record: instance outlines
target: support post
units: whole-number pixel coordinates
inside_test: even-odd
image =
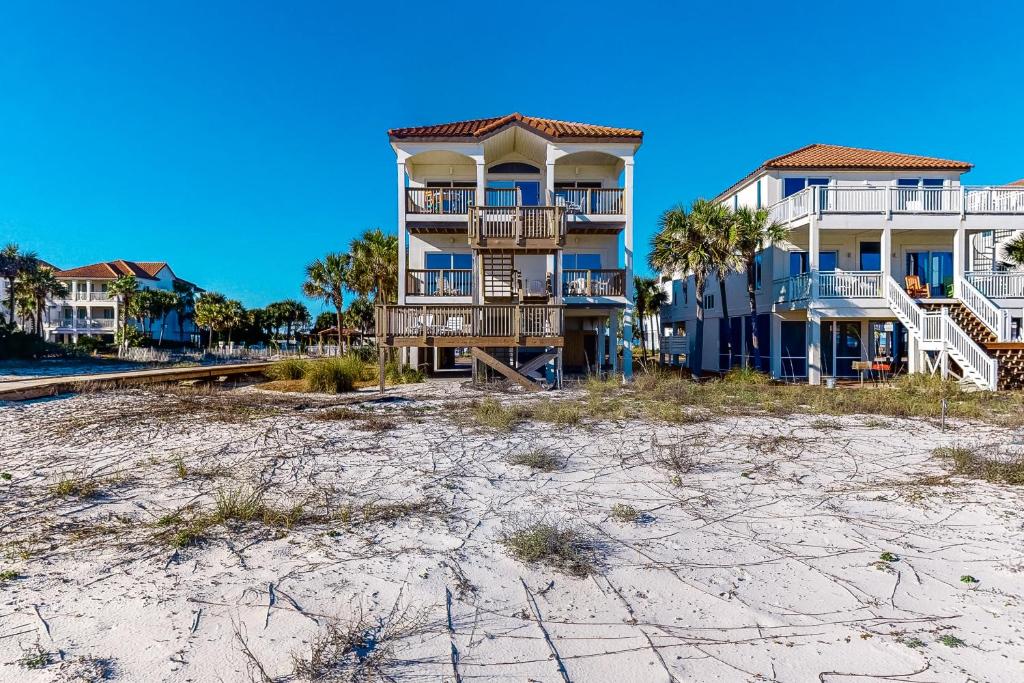
[[[398,297],[398,304],[404,304],[406,295],[407,250],[406,211],[406,170],[405,157],[400,155],[397,164],[398,204],[398,224],[399,258]]]
[[[892,266],[891,256],[892,250],[892,230],[891,225],[887,224],[882,230],[880,246],[880,264],[882,275],[883,291],[891,276]]]
[[[822,356],[821,349],[821,315],[813,311],[808,311],[807,346],[807,370],[808,384],[813,385],[821,385],[821,360]]]
[[[633,374],[632,351],[631,344],[632,340],[633,306],[635,294],[634,290],[633,273],[633,190],[634,160],[632,156],[625,156],[623,160],[623,178],[624,182],[623,193],[625,223],[623,232],[624,248],[625,290],[628,306],[624,313],[623,340],[623,380],[630,380]]]
[[[596,362],[596,375],[600,378],[604,367],[607,344],[607,333],[608,319],[598,319],[597,329]]]
[[[385,350],[383,346],[380,346],[378,354],[379,366],[379,391],[382,396],[385,392]]]
[[[613,375],[618,373],[618,312],[614,310],[610,313],[609,324],[610,344],[609,351],[610,361]]]
[[[770,371],[772,376],[777,379],[781,379],[783,376],[781,345],[782,337],[781,330],[782,318],[774,313],[770,317],[770,339],[765,341],[769,344],[770,354]]]
[[[959,298],[961,295],[961,283],[963,279],[965,271],[966,237],[966,232],[963,220],[954,233],[953,248],[953,265],[954,269],[953,276],[953,296]]]

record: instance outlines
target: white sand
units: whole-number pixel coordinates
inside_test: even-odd
[[[317,421],[309,417],[326,402],[352,401],[289,395],[282,414],[221,423],[202,410],[183,420],[158,414],[169,399],[154,391],[104,393],[0,407],[0,469],[14,478],[0,483],[1,567],[23,575],[4,584],[0,615],[0,680],[63,681],[77,671],[108,669],[117,681],[260,681],[235,636],[236,624],[272,680],[291,680],[292,654],[307,654],[309,641],[333,619],[347,622],[361,610],[371,621],[396,611],[421,617],[423,627],[398,639],[387,674],[402,680],[495,681],[561,681],[561,675],[519,579],[529,587],[552,643],[571,681],[1024,681],[1024,529],[1024,491],[959,478],[948,485],[914,484],[945,470],[929,453],[939,445],[1011,442],[1009,431],[977,425],[955,425],[944,434],[929,422],[870,418],[729,418],[698,424],[593,423],[571,428],[532,423],[503,434],[450,419],[481,394],[451,381],[389,391],[410,401],[365,406],[397,417],[401,427],[384,433],[359,430],[353,420]],[[218,529],[207,543],[180,551],[152,542],[154,520],[189,503],[211,507],[213,492],[241,483],[268,485],[268,499],[322,513],[349,502],[441,500],[450,508],[445,516],[418,515],[346,528],[341,522],[299,526],[282,535],[257,523]],[[539,515],[576,524],[600,544],[600,571],[584,580],[512,559],[498,541],[505,520]],[[547,447],[567,458],[564,470],[542,474],[504,462],[508,454]],[[650,440],[683,444],[698,464],[678,477],[655,462]],[[64,474],[100,479],[102,495],[93,499],[57,498],[48,488]],[[17,662],[37,646],[53,654],[53,664],[28,671]],[[646,512],[639,524],[616,521],[609,511],[619,501]],[[177,455],[193,470],[223,468],[211,477],[178,477],[173,462]],[[946,634],[965,641],[956,648],[938,642]],[[899,561],[876,565],[882,552],[895,553]],[[253,400],[268,401],[266,392],[243,389]],[[452,594],[450,635],[445,590]]]

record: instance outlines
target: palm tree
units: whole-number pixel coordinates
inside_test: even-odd
[[[68,289],[65,283],[57,279],[53,269],[46,267],[41,267],[35,269],[22,271],[17,280],[20,289],[30,301],[35,316],[34,321],[34,329],[37,335],[44,338],[43,319],[47,298],[68,296]]]
[[[654,313],[660,315],[660,307],[668,303],[668,295],[660,285],[658,278],[634,276],[634,293],[635,299],[634,303],[639,321],[639,332],[643,362],[646,366],[647,358],[647,335],[646,324]],[[651,344],[651,350],[653,354],[653,338]]]
[[[696,323],[693,332],[693,351],[688,360],[693,377],[700,377],[703,354],[704,298],[707,276],[719,268],[723,255],[719,252],[723,241],[712,230],[716,222],[707,220],[691,220],[691,213],[680,205],[664,211],[658,221],[658,230],[652,239],[649,263],[653,270],[667,274],[679,273],[683,278],[693,274],[695,286]],[[695,207],[703,199],[693,203]]]
[[[192,284],[182,280],[175,280],[173,284],[173,294],[175,298],[175,302],[173,308],[176,314],[176,319],[179,331],[179,339],[184,341],[184,329],[185,321],[193,315],[195,300],[195,288]]]
[[[34,252],[26,252],[21,250],[17,244],[9,242],[0,252],[0,276],[7,281],[8,293],[8,322],[13,323],[15,319],[15,305],[17,289],[17,278],[24,273],[36,270],[39,264],[38,259]]]
[[[336,253],[329,253],[322,259],[316,259],[306,267],[306,280],[302,286],[302,290],[305,295],[314,298],[320,299],[334,306],[336,315],[338,349],[340,354],[343,344],[342,320],[344,299],[344,289],[349,279],[350,273],[351,258],[348,254]]]
[[[351,263],[350,287],[359,295],[369,296],[373,294],[374,304],[387,304],[397,301],[398,283],[398,239],[396,235],[384,233],[380,228],[366,231],[350,244]]]
[[[244,324],[247,318],[245,309],[239,300],[228,300],[221,306],[221,323],[223,328],[227,330],[227,341],[230,346],[231,341],[232,331],[237,327]]]
[[[1004,249],[1004,254],[1011,263],[1017,266],[1024,266],[1024,231],[1005,244]]]
[[[293,329],[299,328],[310,320],[310,316],[308,310],[305,305],[296,300],[289,299],[271,304],[268,308],[274,307],[275,322],[279,321],[277,325],[284,324],[286,328],[286,341],[290,341],[292,336]]]
[[[127,325],[130,318],[137,313],[135,299],[139,288],[137,278],[133,275],[122,275],[115,279],[108,287],[108,293],[116,298],[119,303],[118,327],[120,332]],[[124,333],[121,338],[124,339]]]
[[[773,220],[768,209],[753,209],[744,206],[736,211],[734,217],[734,225],[736,240],[736,247],[747,275],[747,290],[752,318],[751,329],[751,354],[757,359],[758,369],[764,370],[760,365],[760,343],[757,324],[758,311],[756,295],[757,280],[756,265],[757,255],[768,245],[783,241],[790,235],[790,228]],[[1021,256],[1024,257],[1024,240],[1021,244]],[[743,366],[747,365],[746,357]]]
[[[361,296],[350,302],[350,303],[345,315],[346,326],[358,329],[365,337],[370,329],[375,325],[375,316],[373,303],[366,296]]]
[[[151,292],[149,304],[149,314],[152,320],[160,319],[160,332],[158,346],[161,346],[166,326],[166,320],[171,311],[175,310],[177,303],[177,297],[175,293],[167,290],[147,290]]]
[[[194,320],[196,325],[209,330],[208,346],[212,348],[214,331],[220,331],[223,326],[224,310],[227,300],[225,296],[216,292],[203,292],[196,298],[194,310]]]
[[[717,276],[723,319],[725,323],[725,339],[730,366],[732,361],[732,329],[728,306],[726,280],[728,272],[738,267],[739,263],[732,224],[732,213],[722,204],[698,198],[692,203],[689,214],[692,221],[709,242],[708,246],[712,257],[711,269]]]

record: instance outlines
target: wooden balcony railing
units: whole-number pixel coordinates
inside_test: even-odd
[[[476,204],[476,188],[411,188],[406,188],[406,213],[411,214],[444,215],[464,215],[468,213],[470,208]]]
[[[564,243],[566,227],[564,210],[560,207],[517,207],[485,206],[471,208],[469,216],[469,241],[472,246],[479,248],[532,248],[549,249],[561,247]]]
[[[380,343],[395,345],[445,345],[460,345],[471,346],[477,343],[488,343],[496,345],[528,343],[529,339],[552,340],[563,336],[563,307],[548,305],[402,305],[398,306],[377,306],[376,311],[376,332]]]
[[[624,215],[624,190],[620,188],[567,188],[554,190],[550,203],[555,206],[564,207],[569,214],[590,215]]]
[[[407,271],[407,295],[414,296],[472,296],[472,270],[464,269],[433,269],[429,270],[411,269]]]
[[[580,270],[562,270],[562,296],[585,296],[589,297],[606,296],[625,296],[625,271],[620,269]]]

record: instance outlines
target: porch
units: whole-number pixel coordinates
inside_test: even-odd
[[[552,305],[401,305],[397,306],[379,306],[376,310],[376,331],[378,342],[384,345],[400,347],[499,347],[563,346],[564,341],[564,307]]]

